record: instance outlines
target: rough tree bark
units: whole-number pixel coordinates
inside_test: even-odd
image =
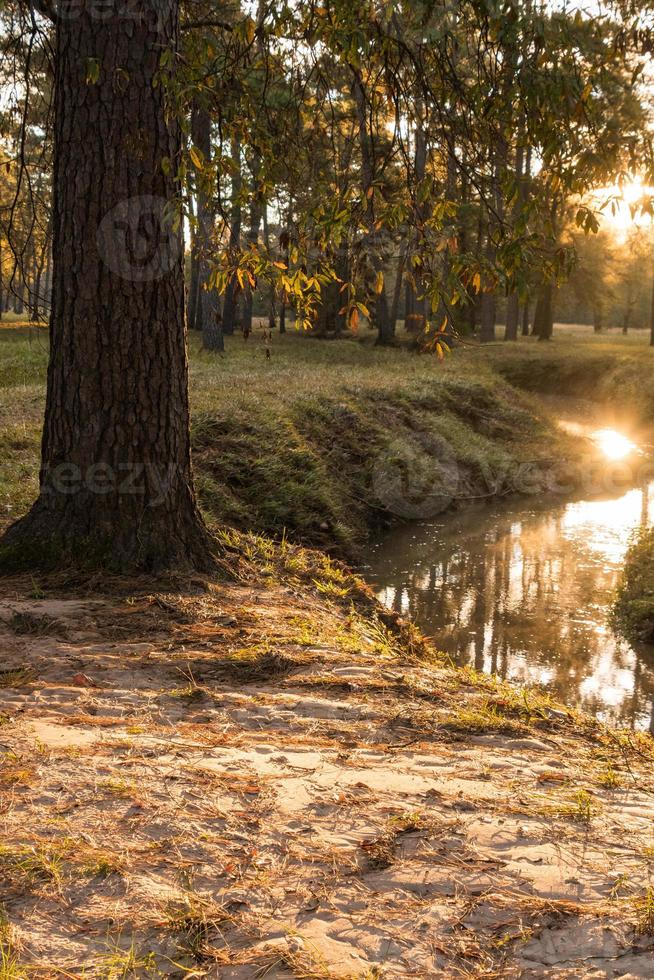
[[[4,569],[75,562],[127,569],[160,569],[174,565],[202,567],[210,563],[210,540],[196,506],[191,474],[182,245],[165,212],[175,198],[180,136],[166,105],[166,85],[159,80],[162,51],[176,48],[178,9],[173,0],[167,5],[141,0],[98,17],[93,0],[79,0],[76,18],[62,18],[57,25],[55,73],[53,301],[50,323],[51,346],[38,499],[27,516],[11,527],[0,544],[0,559]],[[97,67],[96,80],[89,80],[89,65]]]

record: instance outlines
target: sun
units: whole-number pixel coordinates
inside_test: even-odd
[[[637,447],[631,440],[614,429],[606,428],[595,432],[592,437],[594,441],[609,460],[617,460],[622,459],[636,451]]]
[[[641,175],[635,175],[627,181],[597,189],[594,196],[602,215],[603,223],[619,238],[624,238],[631,229],[637,227],[649,227],[652,222],[651,216],[643,212],[640,205],[654,197],[654,187],[645,184]]]

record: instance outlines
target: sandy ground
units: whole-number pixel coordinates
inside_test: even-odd
[[[0,978],[173,976],[225,978],[654,977],[654,838],[653,753],[650,739],[608,732],[482,677],[412,660],[381,625],[314,591],[229,584],[185,594],[57,599],[5,592],[0,598],[0,897]]]

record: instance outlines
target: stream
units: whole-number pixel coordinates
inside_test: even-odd
[[[618,493],[571,500],[516,500],[468,507],[424,523],[395,527],[373,545],[367,559],[365,575],[384,604],[416,622],[453,661],[521,683],[540,685],[565,705],[576,706],[612,724],[654,731],[654,647],[630,645],[611,630],[610,613],[625,553],[635,533],[654,522],[654,479]],[[611,461],[637,448],[614,430],[599,430],[594,436]]]

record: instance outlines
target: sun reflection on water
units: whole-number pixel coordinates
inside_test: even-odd
[[[636,451],[638,446],[621,433],[614,429],[608,428],[604,428],[594,432],[592,436],[593,440],[608,459],[613,460],[623,459]]]
[[[369,574],[383,602],[398,612],[417,621],[456,662],[520,682],[544,685],[563,703],[577,705],[605,720],[654,731],[654,650],[634,649],[613,633],[610,612],[625,553],[637,530],[654,523],[654,481],[610,498],[571,500],[556,507],[516,501],[504,507],[463,510],[442,525],[393,529],[377,547]]]

